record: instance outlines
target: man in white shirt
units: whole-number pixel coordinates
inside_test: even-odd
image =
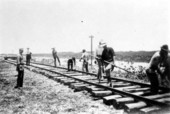
[[[88,64],[89,56],[85,49],[83,49],[83,51],[81,52],[83,52],[81,57],[80,60],[80,61],[83,60],[82,70],[83,72],[85,68],[86,72],[89,72],[88,68]]]
[[[31,51],[30,53],[29,48],[27,48],[26,61],[26,65],[30,65],[31,55]]]
[[[101,79],[102,81],[103,77],[102,73],[103,71],[102,72],[103,69],[103,64],[101,58],[103,50],[103,45],[101,41],[100,41],[95,53],[95,57],[97,61],[98,65],[98,69],[97,78],[99,79],[99,83]]]

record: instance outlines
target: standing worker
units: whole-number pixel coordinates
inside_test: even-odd
[[[67,63],[68,67],[68,71],[73,70],[73,66],[77,65],[76,64],[76,60],[75,57],[70,58],[72,59],[68,59]]]
[[[56,52],[55,48],[51,48],[53,49],[52,53],[54,60],[54,65],[56,68],[56,57],[60,66],[61,65],[60,62],[59,57],[57,55],[57,50]]]
[[[82,69],[83,73],[85,68],[87,73],[88,72],[89,72],[88,68],[88,64],[89,56],[85,49],[83,49],[81,59],[80,57],[80,61],[83,59]]]
[[[163,45],[160,50],[161,51],[155,52],[155,53],[152,57],[149,63],[149,66],[147,70],[146,69],[146,73],[149,79],[151,86],[150,90],[151,90],[152,93],[158,93],[159,87],[159,81],[162,85],[166,85],[164,86],[169,87],[170,85],[170,55],[168,45]],[[160,78],[157,77],[160,75]],[[161,79],[161,81],[157,80],[160,79]]]
[[[17,57],[17,68],[16,69],[18,73],[17,81],[17,85],[14,87],[17,88],[24,86],[23,85],[24,71],[24,67],[23,54],[23,49],[21,49],[23,48],[19,49],[19,55]]]
[[[31,55],[32,54],[29,50],[29,48],[27,48],[26,61],[26,65],[30,66],[28,65],[30,65]]]
[[[114,66],[115,60],[115,53],[113,49],[114,48],[108,47],[107,47],[106,43],[102,41],[101,43],[101,47],[102,45],[104,49],[101,57],[105,67],[104,71],[106,72],[106,76],[108,80],[108,84],[111,88],[112,87],[111,76],[111,70],[112,72],[114,68],[113,64]]]
[[[100,41],[98,46],[96,50],[95,57],[97,61],[98,65],[98,69],[97,78],[99,79],[99,83],[101,79],[102,81],[103,77],[103,74],[102,76],[103,73],[102,74],[103,71],[103,64],[101,58],[103,50],[103,46],[101,44],[102,41]]]

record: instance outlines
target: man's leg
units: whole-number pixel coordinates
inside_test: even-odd
[[[67,65],[68,71],[70,71],[70,67],[69,69],[70,64],[68,60]]]
[[[82,68],[83,73],[84,71],[85,63],[83,61]]]
[[[23,81],[24,75],[24,71],[21,71],[20,83],[20,87],[23,87]]]
[[[110,70],[111,66],[110,68],[110,64],[106,63],[105,64],[105,69],[106,75],[108,82],[109,86],[112,86],[111,79],[111,75],[110,72],[111,74]]]
[[[56,58],[54,58],[54,65],[56,68]]]
[[[85,66],[86,68],[86,72],[89,72],[88,67],[88,63],[87,61]]]
[[[73,62],[70,63],[71,69],[72,71],[73,69]]]
[[[149,79],[151,86],[151,92],[156,93],[158,93],[159,83],[157,74],[149,69],[148,70],[147,68],[146,73]]]
[[[20,79],[21,71],[18,71],[17,83],[15,87],[16,88],[18,88],[20,83]]]

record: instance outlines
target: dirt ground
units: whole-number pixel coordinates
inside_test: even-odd
[[[27,70],[25,70],[24,81],[24,87],[19,89],[14,89],[15,85],[16,85],[17,73],[15,69],[15,66],[0,61],[0,114],[121,114],[124,112],[121,110],[116,110],[112,107],[107,106],[102,103],[102,101],[95,101],[90,97],[88,93],[78,92],[72,92],[74,91],[66,86],[65,86],[47,78],[45,76],[31,72]]]

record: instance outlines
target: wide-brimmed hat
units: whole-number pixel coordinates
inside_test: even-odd
[[[163,45],[162,47],[161,45],[161,50],[168,52],[169,52],[169,50],[168,45]]]
[[[19,48],[20,52],[22,50],[23,52],[24,49],[23,48]]]
[[[100,46],[103,47],[107,45],[106,42],[105,43],[102,39],[99,43]]]

